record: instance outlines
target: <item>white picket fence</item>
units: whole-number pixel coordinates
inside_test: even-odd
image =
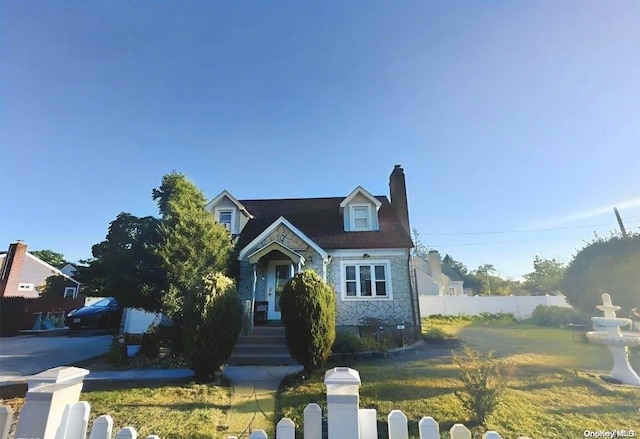
[[[84,376],[90,371],[73,367],[58,367],[28,378],[29,389],[17,423],[14,439],[86,439],[90,414],[90,403],[78,401]],[[376,409],[359,409],[359,387],[361,383],[358,371],[343,366],[326,371],[324,382],[327,388],[327,426],[329,439],[378,439]],[[323,415],[321,407],[313,402],[304,409],[304,439],[323,439],[322,429]],[[409,439],[407,416],[399,410],[393,410],[388,416],[388,439]],[[112,439],[113,421],[109,415],[103,415],[94,420],[90,433],[89,439]],[[440,427],[432,417],[423,417],[418,424],[420,439],[440,439]],[[283,418],[276,426],[276,439],[295,439],[296,426],[290,418]],[[7,439],[14,414],[10,407],[0,406],[0,439]],[[455,424],[449,431],[450,439],[472,439],[471,431],[461,424]],[[137,439],[137,431],[132,427],[125,427],[116,434],[115,439]],[[263,430],[254,430],[248,439],[268,439],[267,433]],[[493,430],[482,435],[484,439],[501,439],[500,435]],[[155,435],[149,435],[146,439],[160,439]],[[239,439],[229,435],[227,439]]]
[[[61,425],[60,431],[56,431],[55,438],[70,439],[86,439],[90,408],[89,402],[78,402],[77,403],[68,405],[66,411],[68,414]],[[93,423],[89,438],[92,439],[112,439],[113,435],[113,419],[108,415],[104,415],[97,418]],[[0,439],[7,439],[13,415],[13,411],[10,407],[0,406]],[[134,427],[125,427],[116,434],[115,439],[136,439],[138,435]],[[16,435],[15,439],[33,439],[27,436]],[[145,439],[161,439],[156,435],[150,435]]]

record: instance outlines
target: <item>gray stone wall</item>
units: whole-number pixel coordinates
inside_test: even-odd
[[[361,325],[364,319],[371,318],[380,319],[391,325],[402,324],[411,325],[413,322],[411,301],[409,272],[407,266],[407,255],[399,256],[380,256],[376,255],[367,260],[373,263],[377,260],[390,260],[392,295],[392,299],[370,299],[342,300],[342,281],[340,269],[340,261],[361,260],[361,257],[333,257],[327,273],[327,280],[334,288],[336,292],[337,308],[337,314],[336,325],[341,326],[356,326]]]

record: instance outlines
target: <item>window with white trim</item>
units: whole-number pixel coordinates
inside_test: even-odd
[[[32,283],[19,283],[18,288],[19,291],[33,291],[34,289],[34,284]]]
[[[389,299],[392,297],[391,284],[390,265],[389,261],[366,261],[341,261],[342,285],[342,298],[346,300],[355,299]]]
[[[371,226],[370,205],[366,204],[350,204],[350,223],[352,231],[364,231],[371,230]]]
[[[70,297],[72,298],[75,297],[76,292],[77,288],[75,287],[65,287],[64,293],[63,298]]]
[[[217,208],[215,212],[215,218],[217,222],[225,227],[229,232],[233,232],[233,227],[235,216],[235,210],[231,208]]]

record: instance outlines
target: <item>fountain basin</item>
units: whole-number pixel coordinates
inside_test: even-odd
[[[586,337],[593,342],[605,344],[613,346],[635,346],[640,345],[640,334],[628,332],[621,332],[620,335],[612,335],[607,331],[591,331],[586,333]]]
[[[601,327],[610,328],[616,328],[629,325],[631,324],[631,319],[625,318],[618,318],[596,317],[592,317],[591,319],[594,324]]]

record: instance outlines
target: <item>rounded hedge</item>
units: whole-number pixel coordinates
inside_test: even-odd
[[[281,316],[285,329],[288,348],[291,355],[297,362],[303,366],[306,374],[326,363],[330,355],[335,340],[336,300],[334,290],[322,280],[314,270],[305,270],[304,272],[298,273],[285,285],[280,300]]]
[[[215,273],[204,278],[200,285],[185,295],[183,314],[183,328],[184,354],[190,369],[194,371],[197,380],[204,381],[210,380],[230,356],[241,331],[243,310],[242,304],[233,281],[220,273]]]

